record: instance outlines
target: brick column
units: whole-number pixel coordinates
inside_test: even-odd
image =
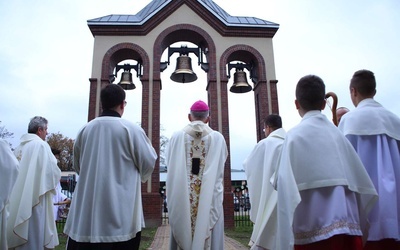
[[[260,81],[255,85],[254,90],[254,97],[256,116],[257,141],[259,141],[264,138],[265,138],[265,135],[263,131],[264,125],[263,126],[263,121],[269,114],[269,109],[268,104],[269,100],[268,95],[268,87],[266,81]]]
[[[96,103],[97,93],[97,78],[91,78],[89,79],[90,83],[89,99],[88,114],[88,121],[90,121],[95,118]]]
[[[234,211],[233,196],[231,190],[231,174],[230,151],[229,122],[228,98],[227,85],[227,81],[221,81],[220,85],[221,93],[220,97],[218,97],[217,86],[218,83],[214,82],[209,82],[209,86],[208,90],[211,118],[210,127],[215,130],[218,130],[219,126],[219,122],[218,115],[219,114],[218,101],[220,98],[221,102],[221,113],[222,129],[221,133],[225,138],[228,150],[228,157],[225,163],[224,170],[224,200],[223,204],[224,210],[224,220],[226,228],[234,228]]]
[[[150,94],[149,82],[150,81],[142,79],[143,88],[142,99],[142,119],[141,123],[143,128],[148,136],[151,137],[152,144],[156,151],[157,155],[160,155],[160,87],[161,81],[153,81],[153,92]],[[159,227],[162,223],[162,200],[159,193],[160,180],[159,177],[159,159],[157,159],[154,170],[151,177],[151,183],[149,187],[149,182],[142,183],[142,192],[143,206],[145,221],[147,227]],[[152,129],[149,128],[149,114],[151,114],[152,125]],[[152,102],[149,106],[150,100],[150,95],[152,96]]]

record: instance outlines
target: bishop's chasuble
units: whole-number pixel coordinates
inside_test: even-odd
[[[224,166],[227,156],[227,148],[224,138],[220,133],[209,128],[208,125],[200,121],[192,122],[182,130],[173,134],[169,143],[169,147],[167,155],[168,165],[168,171],[166,183],[168,205],[169,221],[171,228],[171,236],[178,246],[170,246],[170,249],[198,250],[209,249],[222,249],[218,242],[223,242],[223,188]],[[198,159],[197,163],[193,158]]]

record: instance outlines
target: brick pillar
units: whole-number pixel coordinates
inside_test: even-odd
[[[147,80],[141,79],[143,85],[142,102],[142,119],[141,123],[143,128],[148,136],[150,132],[152,144],[158,156],[160,153],[160,91],[161,81],[153,81],[153,92],[150,94],[149,81]],[[162,223],[162,200],[159,191],[160,182],[159,175],[159,159],[157,159],[155,167],[151,177],[151,182],[150,187],[148,182],[142,184],[142,192],[143,206],[145,222],[147,227],[159,227]],[[149,126],[149,114],[151,114],[152,124],[151,132]],[[150,105],[149,98],[152,94],[152,104]]]
[[[272,109],[272,113],[279,114],[278,98],[277,87],[278,80],[270,80],[270,89],[271,95]]]
[[[263,131],[264,125],[263,126],[263,121],[269,114],[269,108],[268,101],[269,103],[268,92],[268,87],[266,81],[260,81],[255,85],[254,90],[254,97],[256,116],[257,141],[261,141],[260,140],[266,137]]]
[[[91,78],[89,79],[90,83],[89,99],[88,114],[88,121],[90,121],[96,117],[96,111],[95,113],[96,107],[97,89],[97,78]]]
[[[221,91],[221,111],[222,131],[220,131],[225,138],[228,150],[228,157],[225,163],[224,170],[224,203],[223,201],[225,228],[234,228],[234,211],[233,196],[231,190],[231,174],[230,151],[229,122],[228,100],[227,85],[227,81],[221,81],[220,85]],[[219,121],[218,116],[219,110],[218,105],[218,101],[217,82],[209,82],[208,88],[209,98],[210,111],[211,115],[210,127],[215,130],[219,130]]]

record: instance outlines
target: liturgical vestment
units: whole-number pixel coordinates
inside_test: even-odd
[[[114,116],[102,116],[96,118],[88,123],[79,131],[74,144],[74,168],[79,174],[79,180],[75,189],[64,231],[69,237],[78,242],[102,243],[113,242],[121,242],[131,240],[145,226],[142,204],[141,184],[150,178],[153,171],[157,155],[143,129],[139,126],[123,118]]]
[[[208,125],[200,121],[193,121],[182,130],[173,134],[169,143],[169,147],[167,155],[168,165],[168,171],[166,183],[169,219],[173,241],[179,246],[173,250],[180,249],[189,250],[218,249],[223,249],[223,246],[217,246],[212,242],[223,242],[223,188],[224,166],[227,156],[227,149],[224,137],[220,133],[209,128]],[[193,158],[199,158],[199,167],[197,175],[193,173],[193,168],[196,163],[193,163]]]
[[[250,215],[250,220],[254,223],[253,230],[250,241],[251,249],[274,249],[276,230],[276,221],[277,217],[276,213],[277,197],[277,193],[270,181],[278,166],[282,147],[286,133],[282,127],[270,133],[267,138],[263,139],[258,143],[244,162],[243,165],[247,178],[247,182],[251,206]]]
[[[51,150],[50,145],[35,134],[28,133],[21,137],[21,144],[15,149],[14,153],[20,161],[20,171],[17,180],[10,197],[10,215],[7,227],[8,240],[9,248],[22,249],[34,249],[53,248],[59,244],[58,235],[53,212],[53,207],[52,198],[55,193],[55,189],[61,178],[61,171],[57,165],[57,161]]]
[[[372,210],[369,217],[370,225],[368,241],[378,241],[382,239],[389,238],[400,241],[400,118],[386,109],[372,98],[368,98],[361,101],[356,108],[343,116],[339,124],[339,128],[349,140],[359,155],[363,163],[379,194],[379,200]]]
[[[278,195],[277,212],[278,216],[277,241],[277,249],[285,250],[293,249],[294,244],[306,244],[327,239],[338,234],[346,234],[365,237],[368,233],[368,225],[367,216],[377,199],[377,193],[370,179],[354,149],[341,132],[319,110],[306,112],[299,124],[288,131],[282,150],[282,155],[277,174],[277,187]],[[303,202],[302,198],[311,203]],[[329,207],[337,206],[335,210]]]
[[[0,201],[0,250],[7,250],[7,237],[6,230],[8,215],[8,206],[10,194],[15,183],[18,173],[19,164],[16,158],[12,152],[10,147],[6,141],[0,138]]]

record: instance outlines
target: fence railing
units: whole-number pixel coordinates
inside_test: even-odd
[[[234,209],[234,219],[235,227],[244,226],[250,226],[253,224],[250,220],[250,212],[251,206],[249,198],[248,193],[243,191],[241,188],[236,188],[234,192],[233,191]],[[163,195],[161,196],[162,202],[162,224],[165,225],[169,224],[167,199]]]

